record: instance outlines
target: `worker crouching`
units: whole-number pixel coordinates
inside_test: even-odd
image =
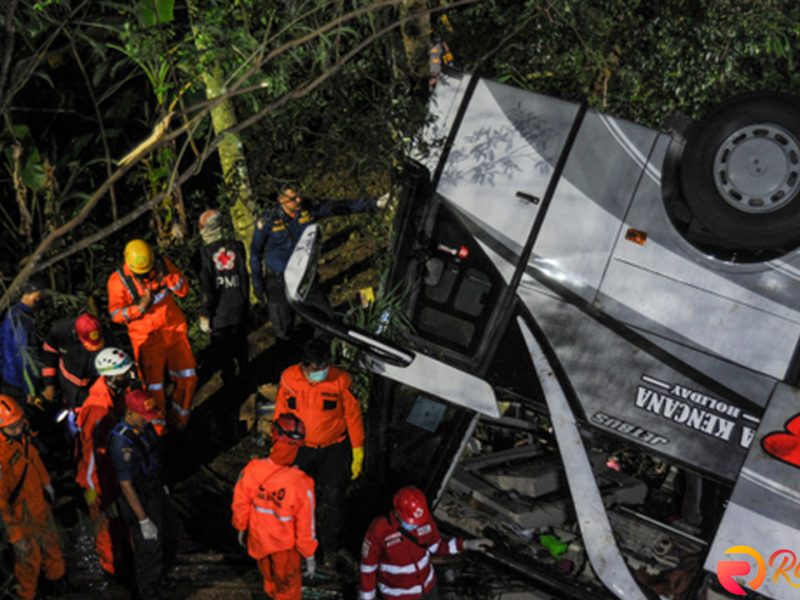
[[[316,566],[314,556],[317,546],[314,514],[315,506],[314,481],[293,464],[305,437],[305,427],[298,418],[290,414],[282,414],[272,425],[272,448],[268,459],[253,459],[242,471],[234,489],[232,508],[233,516],[232,523],[239,533],[239,543],[246,547],[249,555],[256,560],[264,582],[264,591],[274,600],[302,600],[301,554],[306,560],[306,576],[313,576]]]
[[[65,566],[55,525],[49,504],[55,497],[49,475],[30,437],[22,409],[10,396],[0,395],[0,511],[9,542],[13,546],[17,584],[16,595],[23,600],[32,600],[36,595],[38,579],[42,570],[47,580],[63,585]],[[64,586],[54,585],[56,589]]]
[[[436,584],[435,572],[431,559],[431,555],[453,555],[465,550],[483,550],[493,545],[493,541],[486,539],[463,540],[459,538],[443,539],[431,514],[424,493],[416,487],[409,486],[400,489],[393,498],[393,510],[387,515],[376,518],[367,530],[362,548],[359,600],[373,600],[376,596],[376,586],[381,597],[396,600],[436,600],[440,598]]]

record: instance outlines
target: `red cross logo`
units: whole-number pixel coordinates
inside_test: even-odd
[[[224,271],[233,270],[235,265],[235,253],[226,249],[225,247],[221,247],[218,251],[213,254],[213,259],[218,271]]]

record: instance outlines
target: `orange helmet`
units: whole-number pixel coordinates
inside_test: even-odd
[[[306,431],[304,423],[296,416],[290,413],[283,413],[273,422],[272,431],[272,437],[273,443],[279,440],[298,446],[302,446],[304,442]]]
[[[20,407],[11,397],[4,395],[0,395],[0,428],[5,428],[13,425],[19,422],[24,416],[23,410]]]
[[[428,519],[429,511],[425,494],[419,488],[412,486],[406,486],[397,491],[393,499],[393,506],[401,520],[412,525],[419,525],[425,523]]]

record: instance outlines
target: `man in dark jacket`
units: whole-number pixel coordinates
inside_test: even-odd
[[[44,279],[39,276],[32,276],[23,287],[21,300],[10,308],[0,328],[0,342],[2,346],[0,355],[1,371],[3,381],[1,391],[15,400],[30,414],[30,408],[41,388],[40,373],[41,369],[35,325],[35,311],[42,301],[45,289]]]
[[[247,348],[247,326],[249,302],[249,278],[247,273],[245,248],[241,242],[224,235],[222,214],[213,209],[204,212],[199,218],[199,228],[203,246],[199,249],[200,263],[199,276],[202,294],[200,325],[201,330],[211,334],[210,362],[213,370],[221,369],[223,380],[226,385],[236,381],[241,382],[246,379],[248,359]],[[236,366],[238,362],[239,378],[236,378]]]
[[[277,205],[267,209],[257,223],[250,249],[250,263],[255,295],[263,302],[268,301],[269,312],[276,338],[287,339],[293,326],[293,314],[285,295],[284,271],[295,246],[304,230],[317,220],[329,216],[359,213],[385,208],[388,202],[388,193],[378,199],[365,199],[348,202],[327,201],[306,206],[301,196],[294,188],[287,186],[278,194]],[[312,286],[306,299],[307,303],[315,306],[328,314],[332,314],[328,300],[318,286]]]
[[[159,438],[151,423],[161,415],[156,401],[145,390],[129,390],[125,393],[125,414],[121,421],[112,429],[107,442],[108,454],[123,496],[117,504],[128,529],[133,548],[135,580],[139,599],[144,600],[156,600],[166,597],[160,593],[164,584],[164,554],[169,550],[172,539],[174,520],[164,483],[165,477],[162,466]]]
[[[94,364],[96,354],[108,344],[115,345],[113,335],[108,328],[104,327],[98,318],[88,313],[84,313],[75,318],[60,319],[53,324],[43,346],[42,363],[42,377],[44,388],[41,395],[48,401],[54,401],[58,389],[60,388],[63,401],[70,410],[80,407],[88,395],[89,389],[98,376]]]

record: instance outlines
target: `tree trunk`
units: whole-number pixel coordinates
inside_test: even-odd
[[[401,27],[404,48],[410,77],[414,80],[415,84],[420,85],[425,89],[430,75],[429,70],[431,35],[431,28],[430,13],[425,13],[404,23]],[[428,0],[404,0],[401,6],[401,16],[407,16],[422,11],[428,10],[429,6]]]
[[[227,134],[217,149],[226,187],[230,200],[230,214],[236,238],[243,242],[247,253],[249,267],[249,249],[252,238],[256,218],[255,209],[252,202],[252,191],[242,142],[238,133]],[[213,99],[225,93],[225,76],[220,67],[212,61],[203,61],[202,56],[208,50],[204,41],[206,36],[202,29],[202,11],[197,0],[189,0],[189,5],[195,44],[201,55],[202,75],[207,99]],[[219,134],[237,124],[237,117],[232,99],[227,99],[211,111],[212,125],[215,133]]]

